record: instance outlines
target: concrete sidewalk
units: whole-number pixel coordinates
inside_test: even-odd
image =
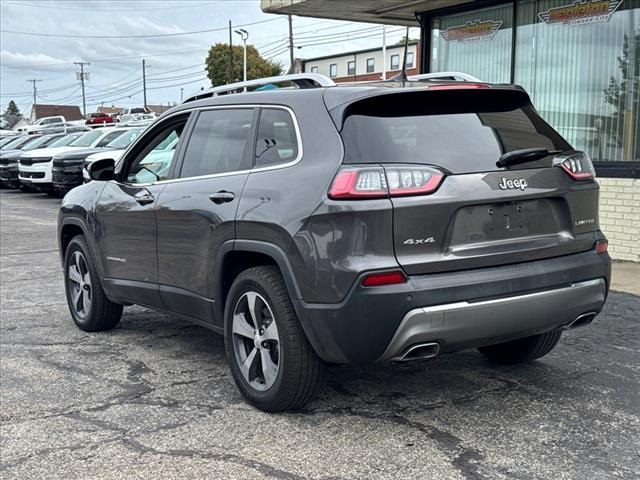
[[[614,261],[612,264],[612,276],[611,289],[617,291],[629,293],[636,295],[640,295],[640,263],[632,262],[628,262]]]

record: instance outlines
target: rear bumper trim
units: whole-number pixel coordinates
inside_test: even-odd
[[[443,352],[492,344],[537,334],[569,325],[586,312],[600,312],[606,299],[607,287],[604,277],[572,284],[564,287],[511,296],[473,302],[465,301],[412,309],[404,317],[380,359],[387,360],[400,357],[415,344],[427,342],[438,342]]]

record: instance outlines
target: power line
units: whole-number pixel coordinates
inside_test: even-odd
[[[199,2],[195,4],[190,4],[186,5],[181,2],[174,6],[139,9],[105,9],[87,8],[59,6],[57,5],[49,5],[44,2],[37,4],[33,4],[18,2],[10,2],[5,0],[6,5],[10,5],[26,7],[47,8],[59,10],[79,10],[95,12],[115,13],[120,12],[136,12],[149,11],[191,8],[205,6],[217,3],[216,1],[206,2]]]
[[[161,34],[133,35],[88,35],[66,34],[60,34],[42,33],[0,29],[0,33],[7,33],[19,35],[45,37],[68,38],[82,38],[105,39],[147,38],[161,38],[168,37],[192,35],[215,32],[228,30],[226,26],[225,27],[217,28],[194,31],[181,32]],[[243,27],[272,22],[280,19],[282,17],[278,17],[265,20],[238,25],[235,27]]]

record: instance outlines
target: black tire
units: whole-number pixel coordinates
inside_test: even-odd
[[[558,329],[544,333],[500,344],[482,347],[478,348],[479,351],[493,361],[502,364],[513,364],[530,362],[546,355],[556,346],[561,337],[561,330]]]
[[[104,331],[115,328],[118,324],[122,315],[123,306],[110,301],[104,293],[94,262],[83,235],[78,235],[71,240],[65,253],[64,270],[65,289],[68,306],[74,322],[82,330],[90,332]],[[88,279],[88,289],[79,283],[70,279],[71,269],[77,262],[78,253],[83,260],[84,267],[80,266],[79,270],[83,279]],[[74,306],[74,294],[81,290],[83,298],[88,298],[89,307],[81,300],[84,308],[79,309],[77,300]]]
[[[322,363],[309,343],[296,315],[280,271],[274,266],[261,266],[248,269],[239,274],[233,283],[228,295],[225,307],[225,342],[227,357],[234,380],[240,391],[252,405],[263,411],[272,412],[300,409],[314,397],[321,383]],[[248,336],[244,336],[233,333],[234,326],[233,318],[242,301],[252,294],[256,299],[256,293],[262,307],[261,320],[256,321],[264,326],[275,322],[278,337],[277,372],[271,385],[267,384],[266,374],[260,378],[259,372],[264,370],[262,356],[255,364],[256,378],[253,385],[262,385],[263,389],[255,388],[243,374],[240,367],[239,349],[245,348],[245,354],[252,348],[258,349],[260,342],[256,342],[254,347]],[[274,359],[275,343],[262,342],[263,349],[255,357],[268,350]],[[244,315],[249,325],[249,331],[258,332]],[[268,349],[265,344],[271,345]]]

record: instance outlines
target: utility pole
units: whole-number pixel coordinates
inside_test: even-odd
[[[43,80],[35,79],[28,79],[27,81],[32,83],[33,87],[33,104],[35,105],[37,102],[37,89],[36,84],[37,82],[41,82]]]
[[[386,25],[383,25],[382,37],[383,41],[382,56],[383,60],[382,79],[384,82],[387,78],[386,77],[387,60],[386,41]]]
[[[88,79],[88,73],[84,73],[84,66],[91,65],[87,62],[73,62],[80,67],[80,72],[77,72],[77,77],[81,82],[82,91],[83,109],[83,115],[86,116],[86,109],[85,86],[85,80]]]
[[[229,21],[229,79],[228,83],[232,83],[234,82],[233,73],[234,72],[233,65],[233,57],[232,36],[232,24],[230,19]]]
[[[291,14],[288,15],[289,35],[289,39],[290,61],[290,73],[294,73],[294,50],[293,35],[292,18]]]
[[[142,59],[142,66],[143,86],[143,100],[144,106],[146,109],[147,105],[146,84],[146,64],[145,59]]]
[[[180,93],[181,103],[183,102],[183,93],[184,89],[182,86],[180,89]]]

